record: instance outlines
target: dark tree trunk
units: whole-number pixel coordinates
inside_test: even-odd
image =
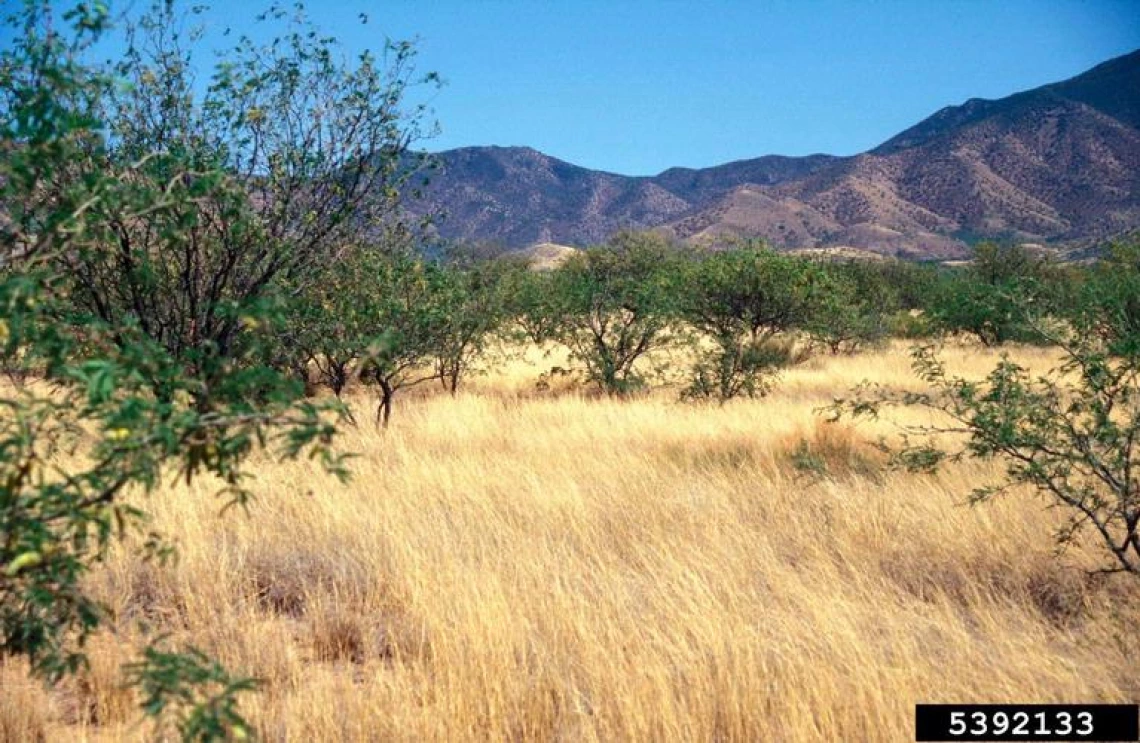
[[[379,427],[387,428],[389,423],[391,413],[392,401],[395,390],[388,381],[381,379],[379,383],[381,390],[381,398],[378,406],[376,422]]]

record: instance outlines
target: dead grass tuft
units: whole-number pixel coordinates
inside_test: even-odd
[[[314,659],[323,662],[332,662],[345,661],[359,664],[364,662],[366,655],[365,629],[360,617],[346,611],[333,609],[309,621]]]
[[[55,712],[51,698],[42,685],[28,677],[28,671],[26,662],[0,658],[0,743],[42,743],[47,740],[50,719]]]
[[[280,545],[281,548],[258,550],[251,554],[247,565],[249,586],[256,603],[263,611],[282,616],[297,618],[305,615],[311,594],[329,591],[344,596],[356,596],[366,589],[369,580],[362,567],[342,554],[294,545]]]
[[[60,696],[64,719],[69,723],[95,727],[118,725],[136,718],[138,714],[138,703],[135,691],[124,684],[121,665],[135,659],[130,657],[130,645],[109,634],[102,634],[92,639],[87,648],[88,666],[75,676],[66,680],[62,686]]]
[[[871,442],[860,436],[852,426],[828,423],[817,419],[806,434],[798,433],[787,436],[778,448],[794,471],[806,475],[837,478],[856,476],[880,481],[887,462],[887,456]]]

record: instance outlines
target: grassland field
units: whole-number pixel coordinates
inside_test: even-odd
[[[560,379],[537,391],[537,375],[553,362],[534,351],[466,384],[456,398],[428,386],[399,398],[388,431],[369,424],[372,401],[362,390],[351,393],[363,424],[346,430],[340,446],[356,453],[351,481],[343,486],[312,462],[257,461],[256,499],[247,511],[221,514],[216,481],[171,486],[144,499],[155,529],[176,537],[180,559],[166,567],[140,561],[125,543],[89,580],[115,618],[90,644],[91,669],[49,692],[16,661],[0,667],[0,742],[148,740],[153,730],[140,724],[135,693],[122,688],[118,666],[135,658],[146,632],[196,644],[236,671],[262,679],[261,692],[243,696],[243,711],[266,741],[684,741],[911,741],[915,702],[1137,702],[1140,590],[1125,577],[1091,580],[1084,571],[1100,557],[1091,539],[1057,555],[1052,534],[1064,516],[1033,492],[1015,491],[981,507],[964,505],[970,490],[1001,477],[998,463],[962,462],[931,476],[890,470],[872,442],[896,432],[890,421],[824,424],[815,410],[863,379],[918,389],[903,343],[853,356],[816,356],[786,372],[769,397],[717,405],[680,404],[674,387],[625,401],[593,396]],[[952,371],[980,377],[996,363],[997,351],[959,344],[944,351]],[[1013,355],[1037,370],[1057,360],[1052,350],[1014,348]]]

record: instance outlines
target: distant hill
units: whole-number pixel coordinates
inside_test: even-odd
[[[439,153],[441,167],[416,211],[439,210],[446,214],[438,229],[444,237],[519,248],[544,243],[580,246],[602,241],[619,228],[658,228],[692,242],[723,240],[727,236],[760,236],[783,248],[846,247],[915,258],[951,258],[965,254],[967,242],[988,236],[1079,249],[1140,226],[1140,54],[1139,50],[1100,65],[1075,78],[995,100],[976,99],[945,108],[866,153],[850,157],[819,155],[800,157],[767,156],[703,169],[672,168],[654,177],[630,177],[578,167],[528,148],[472,147]]]

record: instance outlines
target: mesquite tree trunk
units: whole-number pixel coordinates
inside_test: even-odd
[[[392,405],[392,401],[395,390],[390,381],[380,378],[379,383],[381,390],[381,398],[378,406],[376,422],[379,427],[387,428],[389,423]]]

